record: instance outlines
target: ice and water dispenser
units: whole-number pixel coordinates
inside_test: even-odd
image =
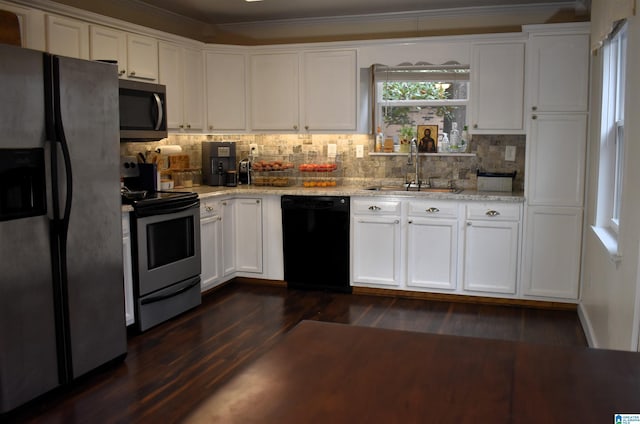
[[[204,183],[213,186],[237,186],[236,156],[236,142],[210,142],[206,141],[202,143],[202,165],[203,179]]]

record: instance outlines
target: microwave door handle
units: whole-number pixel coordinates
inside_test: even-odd
[[[163,122],[163,113],[162,102],[160,97],[157,93],[153,93],[154,98],[156,103],[158,114],[157,112],[157,117],[156,124],[154,129],[156,130],[160,130],[162,122]]]

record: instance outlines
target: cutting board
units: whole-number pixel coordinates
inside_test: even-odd
[[[0,43],[21,46],[21,41],[20,26],[18,18],[16,14],[8,11],[0,10]]]

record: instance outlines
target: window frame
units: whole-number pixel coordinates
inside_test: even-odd
[[[624,126],[624,109],[625,95],[627,44],[627,24],[623,20],[603,45],[602,51],[602,89],[599,144],[599,157],[596,218],[595,229],[608,250],[615,256],[619,256],[618,243],[618,238],[621,233],[621,226],[620,217],[623,201],[622,197],[624,182],[625,153]]]
[[[417,107],[422,108],[435,107],[465,107],[465,122],[457,124],[460,130],[468,124],[468,115],[471,89],[470,66],[456,63],[449,63],[441,65],[421,64],[412,65],[400,65],[396,66],[376,65],[372,66],[373,106],[374,112],[372,130],[379,127],[384,129],[388,126],[385,122],[385,108],[392,107]],[[429,99],[407,100],[388,100],[383,97],[383,90],[379,89],[379,85],[388,81],[411,82],[423,82],[446,83],[466,82],[466,99]]]

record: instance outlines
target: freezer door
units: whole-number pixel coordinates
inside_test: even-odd
[[[126,329],[124,309],[121,211],[119,172],[119,127],[117,66],[68,58],[59,58],[60,77],[61,116],[71,161],[73,190],[66,249],[68,305],[68,343],[71,360],[71,377],[75,378],[117,357],[126,353]],[[60,173],[65,174],[60,165]]]
[[[46,213],[26,218],[0,221],[0,412],[6,412],[58,385],[58,376],[49,231],[49,222]],[[43,53],[8,46],[0,45],[0,90],[2,94],[0,106],[0,155],[12,149],[36,149],[44,147]]]

